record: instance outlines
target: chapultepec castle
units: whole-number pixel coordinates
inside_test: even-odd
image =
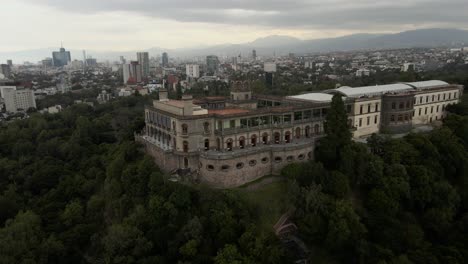
[[[258,95],[252,97],[249,82],[236,82],[232,85],[230,97],[208,97],[201,99],[194,99],[190,96],[183,96],[182,100],[168,100],[166,91],[160,91],[159,99],[145,109],[146,126],[141,134],[136,135],[136,140],[144,145],[147,153],[151,155],[162,170],[168,173],[176,171],[192,175],[197,181],[219,188],[236,187],[264,176],[279,173],[284,166],[293,162],[302,162],[313,159],[316,141],[324,136],[324,122],[334,94],[342,95],[347,109],[349,126],[355,138],[367,137],[374,133],[404,133],[419,125],[426,125],[446,117],[446,106],[459,102],[464,86],[448,84],[442,81],[429,81],[362,87],[343,87],[318,93],[311,93],[294,96],[281,97]]]

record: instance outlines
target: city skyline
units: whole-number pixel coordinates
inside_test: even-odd
[[[141,0],[131,5],[121,1],[56,1],[46,0],[38,1],[24,0],[15,2],[0,0],[2,7],[0,14],[4,19],[15,21],[15,27],[1,27],[3,33],[14,37],[5,39],[0,45],[0,51],[15,51],[35,48],[56,47],[58,41],[62,40],[68,49],[85,49],[119,51],[139,49],[145,49],[149,47],[186,48],[217,44],[249,42],[261,37],[273,35],[285,35],[303,39],[312,39],[334,37],[358,33],[390,33],[414,29],[433,27],[454,27],[464,29],[468,29],[468,18],[463,13],[466,2],[458,0],[445,1],[442,7],[438,1],[387,1],[375,3],[366,0],[351,5],[341,0],[324,3],[313,1],[277,1],[273,2],[257,1],[218,2],[206,1],[174,1],[170,3]]]

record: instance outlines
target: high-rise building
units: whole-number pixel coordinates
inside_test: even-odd
[[[192,78],[199,78],[200,76],[200,74],[199,65],[195,64],[187,64],[186,67],[186,73],[187,77]]]
[[[10,67],[13,66],[13,63],[11,59],[6,61],[8,62],[7,63]]]
[[[206,57],[207,70],[207,74],[210,75],[214,75],[218,72],[219,62],[218,57],[214,55],[210,55]]]
[[[162,53],[162,67],[168,67],[169,65],[169,58],[167,52],[163,52],[165,53]]]
[[[52,53],[53,65],[56,67],[62,67],[66,65],[70,62],[71,62],[71,56],[70,51],[66,51],[62,46],[59,51],[55,51]]]
[[[257,58],[257,54],[255,49],[253,49],[252,52],[252,59],[255,61]]]
[[[27,89],[22,89],[10,88],[6,88],[2,89],[3,95],[5,102],[5,107],[7,112],[16,112],[19,110],[27,110],[30,108],[36,108],[36,104],[33,90]]]
[[[121,64],[125,64],[126,62],[126,60],[124,56],[120,56],[120,62]]]
[[[6,77],[4,78],[9,78],[11,75],[11,69],[10,65],[6,64],[1,64],[0,67],[0,73],[4,75]]]
[[[96,66],[97,64],[97,60],[94,58],[87,58],[85,61],[85,65],[92,67],[92,66]]]
[[[45,59],[41,61],[43,67],[44,67],[48,68],[53,66],[53,59],[51,58],[45,58]]]
[[[270,86],[273,86],[274,82],[274,76],[277,70],[277,68],[276,63],[266,63],[264,64],[265,78],[266,84]]]
[[[141,65],[142,73],[142,77],[145,78],[149,76],[149,53],[147,52],[138,52],[137,55],[137,59],[140,65]]]
[[[123,80],[125,84],[132,84],[141,82],[142,80],[141,71],[142,73],[141,66],[138,62],[139,61],[132,61],[128,64],[124,64],[123,67]]]
[[[58,81],[56,87],[57,85],[57,90],[63,92],[61,93],[66,93],[70,91],[71,90],[71,86],[70,85],[68,76],[64,74],[61,74]]]

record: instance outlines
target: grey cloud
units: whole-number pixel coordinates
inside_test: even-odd
[[[435,26],[450,26],[462,28],[468,27],[468,17],[466,13],[468,2],[464,0],[397,0],[393,1],[385,0],[378,1],[364,0],[357,1],[335,0],[324,1],[310,0],[233,0],[163,0],[77,0],[23,0],[31,3],[50,6],[71,12],[90,13],[121,11],[127,11],[151,17],[168,19],[185,22],[199,22],[240,25],[256,25],[279,28],[339,29],[344,30],[397,29],[405,25],[420,26],[428,25]]]

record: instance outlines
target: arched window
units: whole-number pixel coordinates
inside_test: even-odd
[[[189,148],[189,145],[187,141],[183,141],[183,152],[188,152]]]
[[[290,143],[291,141],[291,132],[287,131],[285,134],[285,143]]]
[[[264,133],[262,136],[262,143],[264,144],[268,144],[268,133]]]
[[[226,147],[228,151],[232,151],[233,147],[233,141],[232,139],[228,139],[226,142]]]
[[[295,131],[295,135],[296,139],[299,139],[301,136],[301,128],[299,127],[297,127]]]
[[[181,128],[182,126],[182,134],[187,134],[188,132],[188,125],[186,124],[182,124]]]
[[[205,139],[204,142],[204,147],[205,151],[208,151],[210,147],[210,143],[209,139]]]
[[[274,138],[275,144],[279,144],[281,140],[280,136],[281,137],[279,132],[275,132],[274,134]]]
[[[308,139],[310,136],[310,126],[306,126],[305,131],[305,135]]]
[[[252,135],[251,138],[251,146],[254,147],[256,146],[257,142],[257,136],[256,135]]]
[[[319,124],[315,124],[314,127],[314,132],[315,134],[319,134],[320,132],[320,128]]]
[[[239,146],[241,149],[245,148],[245,138],[244,137],[240,137],[239,140]]]

